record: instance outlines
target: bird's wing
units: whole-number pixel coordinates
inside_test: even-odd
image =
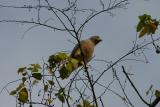
[[[77,44],[72,51],[72,52],[70,56],[73,58],[75,58],[80,55],[80,50]]]
[[[94,50],[94,43],[89,39],[85,39],[87,40],[83,40],[80,42],[83,54],[84,54],[84,57],[87,63],[91,58]],[[71,54],[71,57],[75,58],[81,61],[83,60],[80,49],[78,43],[74,48]]]

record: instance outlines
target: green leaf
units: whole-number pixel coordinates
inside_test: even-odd
[[[38,80],[41,80],[42,78],[42,77],[41,73],[33,73],[32,76],[33,77]]]
[[[63,66],[59,71],[61,79],[65,79],[69,77],[69,72],[67,68],[65,67],[67,66]]]
[[[44,85],[44,91],[47,92],[48,90],[48,85]]]
[[[67,79],[74,70],[75,66],[76,65],[77,65],[79,61],[73,58],[71,58],[70,61],[63,65],[59,72],[60,73],[60,77],[63,79]]]
[[[57,96],[59,100],[63,103],[65,102],[64,92],[64,88],[61,88],[57,91],[59,92],[54,95]]]
[[[77,59],[73,58],[72,57],[70,62],[74,65],[74,64],[78,64],[79,61]]]
[[[17,90],[14,90],[10,92],[10,96],[11,95],[13,96],[17,94]]]
[[[138,32],[142,30],[143,28],[144,27],[145,27],[149,19],[150,21],[151,17],[151,16],[146,14],[142,14],[144,15],[138,16],[138,17],[140,21],[139,22],[136,28],[137,33]]]
[[[91,104],[88,100],[84,100],[83,103],[84,104],[78,104],[77,107],[94,107],[96,106],[92,105]]]
[[[63,94],[59,94],[61,95],[58,95],[58,99],[63,103],[65,103],[65,99]]]
[[[61,88],[57,91],[59,92],[54,95],[57,96],[59,100],[63,103],[65,102],[65,95],[64,88]]]
[[[38,64],[30,64],[33,68],[42,69],[40,65]]]
[[[32,71],[33,72],[37,72],[40,71],[36,68],[33,68]]]
[[[17,86],[16,91],[19,91],[23,86],[24,88],[24,83],[20,83],[18,87]]]
[[[48,80],[48,81],[51,86],[55,84],[52,80]]]
[[[69,56],[65,53],[60,52],[56,54],[50,56],[48,61],[50,64],[57,63],[58,63],[68,58]]]
[[[139,32],[145,25],[143,22],[139,22],[136,28],[136,31]]]
[[[69,57],[68,56],[66,53],[61,53],[61,52],[57,54],[57,56],[60,60],[64,60]]]
[[[49,55],[48,63],[49,61],[49,65],[52,69],[53,68],[55,67],[55,63],[54,58],[55,60],[55,55],[51,55],[50,57]]]
[[[142,14],[144,15],[139,16],[140,21],[144,21],[152,19],[151,18],[151,16],[146,14]]]
[[[32,71],[33,69],[34,68],[30,67],[26,69]]]
[[[68,72],[68,75],[72,73],[72,68],[73,64],[70,62],[69,61],[66,65],[66,68]]]
[[[155,91],[155,95],[158,99],[160,96],[160,91],[158,90]]]
[[[79,60],[72,58],[71,58],[70,62],[72,65],[72,72],[71,73],[77,68],[79,67]]]
[[[26,76],[27,74],[27,72],[23,72],[22,75],[22,76]]]
[[[26,68],[32,72],[37,72],[41,69],[42,69],[40,65],[38,64],[30,64],[30,67],[28,68]]]
[[[48,98],[47,100],[49,104],[50,105],[53,101],[53,99]]]
[[[28,100],[28,92],[26,88],[24,88],[26,87],[22,88],[18,94],[19,95],[18,100],[21,102],[26,103]]]
[[[22,81],[23,83],[28,79],[26,77],[22,77]]]
[[[58,92],[58,94],[64,93],[64,88],[60,88]]]
[[[30,70],[32,72],[38,72],[40,70],[38,69],[33,67],[29,67],[28,70]]]
[[[90,102],[86,100],[84,100],[83,105],[83,107],[90,107]]]
[[[26,67],[21,67],[23,68],[19,68],[17,71],[18,75],[20,73],[22,73],[26,72]]]
[[[82,107],[79,103],[77,106],[78,107]]]

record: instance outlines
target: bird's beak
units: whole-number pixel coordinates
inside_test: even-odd
[[[100,38],[97,40],[100,42],[103,40]]]

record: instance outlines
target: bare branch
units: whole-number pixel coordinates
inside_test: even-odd
[[[98,82],[98,81],[104,74],[106,72],[109,70],[115,65],[123,59],[128,56],[135,52],[135,51],[140,50],[145,47],[153,43],[153,41],[152,41],[150,42],[149,42],[143,45],[130,50],[131,51],[127,51],[129,52],[127,53],[121,57],[107,68],[107,69],[102,72],[95,81],[94,84],[97,82]],[[155,39],[157,40],[153,40],[155,41],[159,41],[160,39],[160,38]]]
[[[96,16],[104,12],[109,12],[109,11],[117,8],[121,8],[122,4],[123,6],[126,5],[128,2],[128,0],[123,0],[119,2],[110,7],[108,7],[108,8],[98,12],[89,17],[88,19],[84,21],[82,25],[81,25],[77,31],[77,34],[88,22]],[[123,5],[123,3],[124,3],[124,4]]]
[[[54,8],[50,8],[51,10],[56,16],[61,23],[65,28],[70,35],[75,38],[77,38],[73,35],[75,34],[72,34],[72,32],[70,32],[70,31],[62,20],[58,15],[53,9]],[[66,16],[66,17],[70,23],[74,30],[73,29],[74,33],[76,33],[75,30],[74,25],[73,27],[72,23],[66,14],[65,15],[63,11],[62,14]],[[51,7],[50,2],[49,4],[48,0],[45,0],[49,7]],[[59,10],[59,9],[58,8],[58,10]]]
[[[18,20],[0,20],[0,22],[7,23],[5,22],[10,23],[16,23],[23,24],[21,23],[28,24],[33,24],[42,26],[50,28],[55,30],[64,31],[68,31],[65,29],[57,28],[49,25],[37,22],[32,21]],[[72,30],[71,30],[67,29],[72,32],[74,31]]]
[[[124,70],[122,70],[128,80],[137,94],[142,101],[144,103],[150,107],[150,104],[146,102],[140,94],[138,90],[137,89],[128,75],[125,70],[124,66],[122,66],[122,69]]]

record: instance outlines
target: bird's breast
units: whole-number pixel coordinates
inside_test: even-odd
[[[86,42],[86,43],[82,45],[82,49],[84,56],[86,60],[87,61],[88,61],[92,58],[94,50],[94,44],[91,42]]]

